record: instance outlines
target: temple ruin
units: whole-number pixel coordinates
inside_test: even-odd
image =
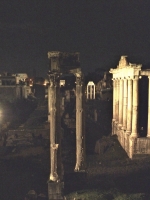
[[[132,159],[150,156],[150,70],[146,69],[142,69],[142,64],[132,64],[127,61],[127,56],[121,56],[118,67],[114,69],[110,68],[110,73],[112,73],[113,83],[113,108],[112,131],[112,135],[117,135],[119,142],[126,152],[128,156]],[[145,127],[141,126],[141,122],[142,118],[145,125]],[[146,130],[145,136],[141,133],[143,129]],[[144,79],[146,83],[142,84]]]
[[[84,93],[83,74],[80,67],[79,56],[79,52],[73,53],[58,52],[52,51],[54,52],[48,52],[48,57],[50,61],[50,66],[48,74],[49,78],[48,95],[48,117],[50,124],[50,174],[48,184],[48,193],[49,199],[63,199],[63,193],[62,195],[63,185],[63,168],[61,158],[61,142],[62,138],[61,119],[61,113],[62,113],[60,103],[64,101],[60,94],[60,75],[67,73],[73,73],[76,78],[76,136],[76,159],[75,172],[81,172],[85,171],[85,124],[84,103],[85,96],[84,98]]]

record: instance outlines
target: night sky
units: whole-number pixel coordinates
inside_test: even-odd
[[[94,69],[99,67],[105,69],[115,68],[119,61],[120,55],[128,55],[131,62],[133,62],[145,64],[150,63],[150,0],[9,0],[0,0],[0,72],[5,71],[16,73],[26,72],[31,75],[35,68],[38,76],[46,76],[48,69],[48,63],[47,52],[56,50],[61,51],[68,51],[70,52],[79,51],[80,53],[81,66],[85,72],[94,71]]]

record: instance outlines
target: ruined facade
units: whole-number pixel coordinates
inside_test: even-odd
[[[127,62],[127,56],[122,56],[116,69],[110,69],[110,73],[112,73],[113,77],[113,108],[112,131],[112,135],[117,135],[119,142],[126,152],[131,159],[148,156],[150,156],[150,70],[142,70],[142,64],[132,64]],[[149,85],[147,93],[148,93],[147,98],[148,98],[147,102],[147,115],[145,119],[147,126],[147,132],[144,138],[141,134],[141,129],[144,128],[138,125],[140,124],[139,119],[142,119],[142,112],[139,113],[140,103],[143,102],[138,100],[146,97],[139,94],[140,87],[141,81],[145,76],[148,80],[148,85]]]

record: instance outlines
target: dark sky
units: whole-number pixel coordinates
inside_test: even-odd
[[[0,71],[19,72],[26,72],[32,74],[33,69],[36,69],[38,77],[39,75],[46,76],[48,68],[47,52],[55,50],[72,52],[79,51],[80,55],[81,65],[84,71],[94,71],[94,69],[98,67],[108,69],[116,67],[117,64],[121,55],[128,55],[131,62],[146,63],[150,63],[150,0],[9,0],[0,0]]]

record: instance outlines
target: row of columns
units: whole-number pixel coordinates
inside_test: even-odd
[[[124,130],[132,137],[138,137],[138,113],[139,97],[138,99],[139,91],[138,84],[139,78],[138,76],[134,76],[134,78],[117,78],[113,79],[113,123],[119,124],[117,125]]]

